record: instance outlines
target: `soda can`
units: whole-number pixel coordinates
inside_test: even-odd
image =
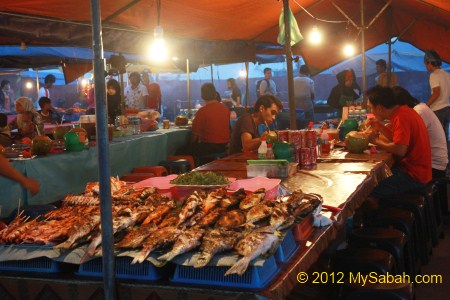
[[[317,162],[317,147],[312,147],[314,148],[310,148],[311,152],[311,160],[312,164],[316,164]]]
[[[306,130],[305,135],[305,143],[304,147],[309,148],[316,147],[317,143],[317,136],[316,131],[312,130]]]
[[[296,130],[291,130],[293,131],[289,131],[289,143],[294,143],[297,149],[302,147],[302,139],[303,141],[302,131]]]
[[[312,165],[312,153],[311,149],[313,148],[301,148],[300,151],[300,164],[303,165]]]
[[[164,119],[163,122],[163,129],[169,129],[170,127],[170,120],[166,119]]]
[[[278,140],[281,141],[279,142],[284,141],[289,143],[290,142],[289,137],[289,131],[287,130],[281,130],[279,131],[278,132]]]

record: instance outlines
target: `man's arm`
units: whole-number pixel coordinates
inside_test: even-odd
[[[261,96],[265,95],[266,91],[268,87],[267,82],[265,79],[263,79],[260,84],[259,89],[259,96]]]
[[[28,178],[23,175],[16,170],[3,155],[0,155],[0,175],[15,181],[22,185],[25,189],[27,189],[34,195],[39,192],[40,187],[38,182],[34,179]]]
[[[393,142],[390,142],[379,137],[375,138],[370,139],[370,142],[382,148],[386,151],[395,155],[399,157],[403,157],[406,155],[407,151],[407,145],[397,144]]]
[[[440,88],[439,86],[437,87],[432,88],[432,93],[427,102],[426,105],[429,107],[435,102],[440,95]]]
[[[242,151],[250,151],[257,150],[259,147],[261,143],[261,139],[259,138],[252,138],[252,136],[250,133],[246,132],[245,132],[241,134],[241,140],[243,148]]]

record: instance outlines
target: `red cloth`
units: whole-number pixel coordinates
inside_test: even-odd
[[[152,84],[147,84],[146,87],[148,91],[149,96],[148,97],[148,107],[152,109],[159,109],[159,107],[161,99],[161,92],[159,84],[155,83],[150,83]]]
[[[394,143],[408,146],[407,153],[398,163],[398,167],[417,181],[423,183],[427,183],[432,179],[431,166],[431,149],[427,130],[419,114],[405,105],[403,105],[396,109],[390,119],[392,126]]]
[[[228,143],[230,139],[230,131],[229,127],[230,121],[230,111],[225,105],[214,100],[206,103],[204,107],[200,108],[195,117],[192,124],[192,132],[200,137],[200,143]]]

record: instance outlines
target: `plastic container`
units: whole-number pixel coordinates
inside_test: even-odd
[[[258,159],[263,159],[261,160],[267,159],[267,147],[266,138],[264,137],[261,138],[261,143],[258,149]]]
[[[12,271],[40,273],[60,273],[64,271],[63,264],[59,262],[50,259],[46,257],[41,257],[28,260],[24,260],[6,261],[0,262],[0,271]]]
[[[187,266],[177,265],[173,277],[170,278],[170,281],[178,283],[201,285],[230,287],[231,288],[258,289],[264,288],[274,277],[278,273],[279,269],[273,255],[267,259],[262,267],[250,266],[242,276],[235,274],[224,276],[225,272],[231,267],[224,267],[208,266],[201,268],[196,268]]]
[[[124,279],[147,280],[158,280],[169,277],[173,270],[173,265],[167,264],[163,267],[156,267],[151,262],[147,261],[137,264],[131,264],[132,258],[128,257],[116,257],[115,262],[115,273],[117,278]],[[82,276],[99,277],[103,277],[102,266],[102,258],[97,258],[81,264],[76,274]]]
[[[283,178],[288,177],[289,173],[289,164],[287,160],[248,160],[247,171],[247,177],[254,177],[261,176],[271,178]]]
[[[292,229],[287,231],[285,236],[282,242],[277,250],[275,254],[275,259],[277,263],[284,263],[288,262],[291,257],[292,257],[294,253],[296,253],[299,248],[299,245],[297,245],[294,236]]]
[[[261,188],[265,188],[266,192],[265,197],[266,200],[271,199],[276,199],[278,195],[278,191],[281,180],[279,179],[271,179],[264,177],[253,177],[255,178],[247,179],[237,180],[232,183],[229,188],[230,192],[236,191],[243,187],[246,192],[253,192]]]
[[[312,233],[313,229],[314,218],[312,214],[305,218],[299,223],[294,225],[293,228],[293,235],[296,242],[302,241],[307,239],[311,233]]]

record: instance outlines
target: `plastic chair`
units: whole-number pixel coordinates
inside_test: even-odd
[[[184,159],[181,159],[177,160],[170,160],[160,161],[158,165],[163,166],[168,170],[169,174],[180,174],[185,173],[191,170],[191,164],[188,160]]]
[[[137,167],[132,170],[132,173],[153,173],[154,175],[159,177],[168,175],[168,172],[166,168],[162,166],[140,166],[142,167]]]

